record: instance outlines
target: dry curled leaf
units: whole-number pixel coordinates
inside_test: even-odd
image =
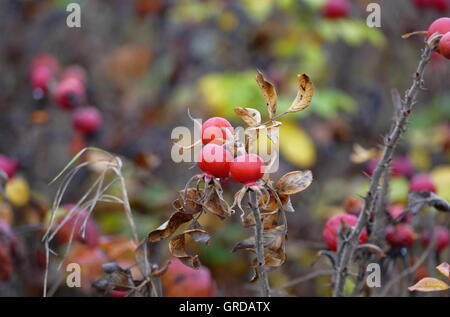
[[[214,190],[207,200],[203,203],[203,206],[207,212],[209,212],[217,216],[222,220],[231,215],[232,211],[230,207],[227,202],[223,199],[222,194],[219,190]]]
[[[198,258],[198,254],[193,256],[188,254],[186,250],[185,239],[185,234],[180,234],[173,238],[169,243],[169,250],[172,255],[176,257],[187,266],[197,269],[200,267],[200,262]]]
[[[312,172],[308,170],[306,171],[296,171],[290,172],[286,174],[276,183],[275,188],[279,195],[290,195],[298,193],[304,190],[309,187],[312,182]]]
[[[407,289],[410,291],[429,292],[446,290],[450,288],[450,286],[448,285],[444,282],[438,279],[429,277],[428,277],[421,279],[419,282],[412,286]]]
[[[298,75],[299,90],[293,102],[287,111],[291,113],[297,112],[303,110],[308,107],[311,102],[312,97],[314,92],[314,87],[312,82],[306,74],[301,74],[303,75]]]
[[[173,206],[178,210],[188,214],[196,214],[202,210],[202,206],[199,202],[199,198],[203,196],[203,190],[194,188],[188,188],[185,196],[185,190],[179,190],[179,198],[173,202]],[[186,196],[186,201],[184,200]]]
[[[269,114],[270,119],[271,119],[275,116],[277,105],[277,94],[275,89],[273,85],[265,79],[262,73],[258,71],[257,75],[256,76],[256,80],[261,90],[266,103]]]
[[[255,127],[261,124],[261,115],[259,111],[255,109],[251,108],[247,108],[238,107],[234,108],[235,113],[246,123],[251,127]]]
[[[192,216],[182,212],[178,211],[171,215],[169,220],[162,224],[161,226],[149,233],[148,238],[149,242],[157,242],[172,235],[181,225],[191,220],[192,220]]]
[[[450,265],[446,262],[444,262],[435,268],[443,275],[446,276],[449,280],[450,282],[450,273],[449,275],[450,269]]]
[[[450,212],[450,204],[445,200],[441,198],[432,192],[426,191],[419,192],[411,191],[408,195],[408,209],[414,214],[418,213],[425,204],[436,209],[442,212]]]
[[[263,226],[264,230],[272,229],[278,225],[279,223],[280,217],[280,213],[278,212],[273,212],[269,213],[262,213],[261,216],[263,222]],[[246,227],[250,227],[255,225],[254,217],[252,213],[249,213],[245,219],[244,222],[244,226]]]

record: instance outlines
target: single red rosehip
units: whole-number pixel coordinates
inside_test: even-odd
[[[77,110],[73,113],[72,121],[75,129],[80,132],[86,134],[91,134],[97,131],[100,127],[103,121],[101,112],[97,108],[93,107],[85,107]]]
[[[395,158],[392,162],[391,169],[391,175],[394,176],[398,176],[402,175],[408,178],[410,178],[413,176],[415,169],[413,164],[410,159],[406,156],[400,156]]]
[[[230,165],[233,159],[233,157],[230,152],[223,148],[223,147],[216,144],[211,143],[204,146],[201,150],[198,156],[198,160],[197,164],[202,171],[216,178],[223,178],[229,176],[230,170]]]
[[[436,187],[433,182],[430,176],[427,174],[422,173],[422,174],[415,175],[411,180],[410,183],[409,191],[414,191],[418,192],[427,191],[436,193]]]
[[[444,35],[449,32],[450,32],[450,18],[446,17],[443,17],[436,20],[429,26],[427,35],[427,39],[431,37],[434,33],[438,33],[442,35]]]
[[[30,80],[33,90],[37,90],[38,89],[43,93],[47,93],[48,91],[50,82],[53,77],[53,73],[49,67],[47,67],[43,66],[43,67],[36,68],[30,75]]]
[[[408,224],[402,224],[398,224],[394,226],[389,226],[386,230],[385,236],[386,240],[393,248],[397,248],[408,247],[412,245],[416,240],[416,236],[412,227]]]
[[[391,205],[389,209],[389,213],[393,219],[396,219],[399,215],[403,213],[406,208],[404,205],[400,204],[393,204],[395,205]],[[411,219],[411,215],[412,216],[410,212],[408,212],[403,215],[402,215],[400,219],[397,219],[401,222],[404,222],[409,223]]]
[[[247,154],[236,157],[231,164],[230,170],[232,178],[235,182],[242,183],[246,184],[255,182],[261,178],[264,174],[264,169],[265,165],[264,162],[260,156],[256,154]]]
[[[229,139],[228,133],[221,128],[227,129],[232,134],[234,134],[234,130],[232,126],[226,119],[219,117],[214,117],[207,120],[203,123],[201,132],[202,136],[202,143],[205,145],[213,141],[218,145],[222,145],[225,141]]]
[[[449,245],[449,241],[450,237],[449,235],[449,231],[447,228],[440,226],[435,226],[434,231],[434,233],[436,241],[436,245],[435,247],[437,252],[441,252],[443,250]],[[430,233],[426,231],[423,235],[422,239],[422,243],[424,247],[428,246],[430,242]]]
[[[338,242],[338,235],[339,229],[341,225],[341,222],[344,222],[348,228],[349,227],[354,228],[358,220],[358,218],[352,215],[348,214],[339,214],[329,219],[325,224],[323,231],[323,236],[328,246],[331,251],[336,251]],[[359,238],[358,244],[362,244],[366,243],[367,239],[367,232],[366,228],[364,228]]]
[[[449,4],[449,0],[431,0],[431,6],[437,11],[441,13],[445,13],[448,11],[450,3]]]
[[[36,69],[43,67],[47,67],[48,68],[55,74],[58,72],[59,68],[59,63],[57,59],[53,55],[45,53],[41,53],[43,54],[37,54],[33,59],[30,64],[29,73],[33,73]]]
[[[55,76],[59,69],[59,64],[56,58],[49,54],[39,54],[34,57],[30,64],[29,71],[29,79],[34,92],[44,94],[48,92],[49,86],[51,81]]]
[[[440,54],[444,56],[445,58],[450,59],[450,32],[447,32],[440,40],[439,46],[439,50]]]
[[[56,235],[58,242],[62,244],[69,242],[73,231],[73,239],[81,242],[93,247],[97,245],[100,237],[99,232],[94,220],[90,216],[86,225],[86,233],[83,239],[81,229],[85,220],[88,215],[88,211],[83,209],[77,208],[67,222],[65,222]],[[71,211],[71,209],[76,205],[68,204],[63,206],[67,213]],[[66,216],[62,216],[58,219],[58,223],[61,223]]]
[[[65,70],[61,77],[61,80],[64,80],[68,78],[74,78],[80,81],[84,84],[86,84],[87,78],[86,72],[81,66],[77,65],[72,65]]]
[[[362,200],[354,197],[348,197],[344,205],[344,208],[346,212],[355,216],[357,216],[360,214],[362,206]]]
[[[17,160],[12,158],[10,158],[0,154],[0,170],[2,170],[8,177],[9,178],[13,178],[19,166],[19,164]]]
[[[60,81],[56,87],[54,93],[54,99],[56,103],[61,109],[66,110],[70,110],[84,103],[86,96],[85,87],[83,83],[79,80],[73,77],[69,77],[64,80]]]
[[[166,272],[162,275],[161,280],[165,295],[168,297],[210,297],[216,295],[216,284],[212,277],[210,272],[207,267],[202,266],[197,270],[184,265],[180,260],[173,258],[170,263]]]
[[[351,10],[349,2],[346,0],[328,0],[325,4],[323,8],[323,15],[327,18],[332,19],[345,18],[349,16],[350,14],[350,10]]]

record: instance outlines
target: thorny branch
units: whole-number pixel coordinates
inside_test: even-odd
[[[364,199],[363,206],[356,225],[351,234],[340,244],[333,281],[333,296],[338,297],[343,296],[348,267],[352,258],[361,233],[366,226],[375,207],[381,181],[385,170],[390,168],[392,157],[398,143],[406,129],[407,123],[413,107],[416,102],[416,98],[420,88],[423,86],[423,81],[424,71],[431,58],[432,53],[436,47],[436,42],[430,39],[423,50],[420,62],[414,75],[413,82],[410,88],[406,91],[404,100],[401,103],[401,108],[393,123],[390,134],[386,137],[382,155],[373,173],[371,180],[369,189]],[[379,211],[383,208],[377,208]]]
[[[262,288],[261,291],[261,297],[270,297],[270,288],[266,269],[265,264],[265,259],[263,229],[263,225],[261,220],[261,216],[258,204],[258,199],[256,193],[250,192],[250,202],[253,214],[255,221],[255,235],[257,262],[256,270],[258,278]]]

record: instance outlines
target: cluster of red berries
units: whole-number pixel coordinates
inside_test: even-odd
[[[38,54],[33,59],[30,65],[29,72],[29,77],[33,92],[33,96],[37,99],[41,99],[50,94],[54,102],[59,108],[66,111],[70,111],[74,110],[72,114],[72,120],[74,129],[83,134],[92,134],[100,128],[102,121],[102,116],[99,110],[94,107],[84,106],[86,102],[86,72],[80,67],[75,65],[67,68],[59,76],[60,70],[60,66],[58,60],[52,54]]]
[[[240,155],[234,158],[232,154],[226,148],[226,144],[234,133],[233,127],[226,119],[219,117],[213,117],[204,122],[201,133],[203,146],[198,156],[197,163],[199,167],[206,175],[217,178],[226,178],[231,174],[232,179],[239,183],[248,184],[253,183],[260,179],[264,174],[263,170],[264,162],[258,154],[248,154]]]
[[[430,38],[433,34],[437,33],[443,35],[439,43],[439,47],[437,52],[448,59],[450,59],[450,17],[443,17],[434,21],[430,26],[428,30],[427,38]]]
[[[325,2],[325,3],[322,10],[323,10],[323,16],[329,19],[333,19],[346,18],[350,15],[351,8],[350,4],[348,0],[329,0]]]
[[[446,13],[450,7],[450,1],[448,0],[413,0],[414,5],[421,10],[428,9],[433,9],[441,13]]]

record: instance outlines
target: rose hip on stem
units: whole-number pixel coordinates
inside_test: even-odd
[[[229,139],[228,134],[234,134],[234,130],[232,126],[226,119],[219,117],[214,117],[207,120],[203,123],[201,131],[202,137],[202,143],[205,145],[211,142],[213,142],[221,146],[225,141]],[[224,130],[221,128],[227,129],[230,132],[228,133]]]
[[[231,164],[230,169],[232,178],[235,182],[247,184],[249,183],[253,183],[260,179],[264,174],[264,162],[259,155],[255,154],[247,154],[236,157]]]
[[[103,121],[101,112],[97,108],[93,107],[85,107],[76,110],[73,114],[73,125],[76,130],[82,133],[87,134],[92,134],[96,132],[100,127]]]
[[[357,224],[358,218],[352,215],[348,214],[341,214],[333,217],[328,220],[325,225],[323,229],[323,236],[328,246],[331,251],[336,251],[337,249],[339,228],[341,227],[341,223],[344,222],[346,226],[352,228]],[[367,232],[365,227],[359,238],[358,244],[362,244],[366,243],[367,239]]]
[[[223,148],[223,147],[216,144],[211,143],[204,146],[199,153],[197,163],[200,169],[207,174],[212,176],[216,178],[223,178],[229,176],[230,170],[230,163],[232,162],[233,158],[230,152]]]

